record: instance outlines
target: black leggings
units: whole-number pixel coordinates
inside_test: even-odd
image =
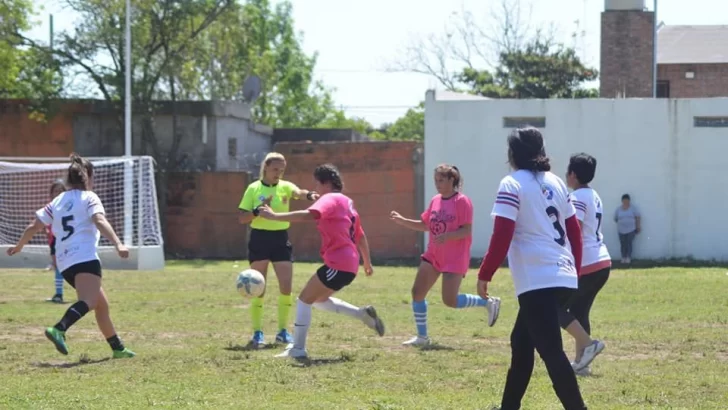
[[[521,402],[530,381],[535,361],[534,349],[538,352],[545,364],[557,396],[566,410],[586,410],[579,388],[575,374],[563,349],[561,330],[559,324],[559,312],[574,291],[566,288],[547,288],[526,292],[518,296],[519,306],[518,315],[511,334],[511,345],[512,355],[501,405],[501,410],[516,410],[521,408]]]
[[[579,278],[578,289],[573,295],[567,303],[567,308],[560,311],[559,318],[561,327],[565,329],[576,319],[590,336],[591,334],[591,328],[589,316],[593,303],[599,292],[607,282],[610,274],[610,268],[608,267],[593,273],[585,275]]]

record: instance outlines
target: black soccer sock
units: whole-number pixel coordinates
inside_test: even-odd
[[[65,332],[74,324],[89,312],[89,306],[83,301],[78,301],[68,308],[61,320],[54,326],[57,330]]]
[[[116,335],[106,339],[110,346],[112,350],[119,351],[123,351],[125,348],[122,342],[118,336]]]

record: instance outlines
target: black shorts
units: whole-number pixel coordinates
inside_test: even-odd
[[[73,265],[62,272],[62,275],[64,279],[69,285],[75,289],[75,276],[80,273],[87,273],[102,277],[102,269],[101,264],[99,260],[92,260],[90,261],[84,262]]]
[[[249,262],[268,260],[272,262],[281,262],[285,261],[289,262],[293,262],[293,249],[288,234],[288,230],[271,231],[252,229],[250,235],[248,245],[248,258]]]
[[[316,272],[317,276],[324,285],[331,290],[338,291],[349,285],[356,277],[356,273],[342,271],[330,268],[324,264]]]
[[[51,256],[55,256],[56,252],[56,237],[54,236],[49,245],[50,249],[50,254]]]

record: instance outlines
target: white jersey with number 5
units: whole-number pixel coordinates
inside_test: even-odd
[[[519,169],[501,180],[493,210],[491,215],[515,220],[515,232],[508,254],[508,262],[517,295],[533,290],[557,287],[562,287],[576,289],[578,282],[574,260],[566,233],[565,220],[573,216],[575,211],[570,199],[568,191],[563,181],[551,172],[533,172]]]
[[[99,259],[97,250],[100,234],[92,219],[93,215],[104,212],[103,206],[97,195],[92,191],[70,190],[60,194],[47,205],[36,212],[37,218],[46,225],[52,225],[52,230],[56,237],[56,261],[58,268],[61,272],[76,264]]]
[[[603,213],[602,201],[597,192],[591,188],[581,188],[572,192],[571,197],[573,205],[576,211],[576,215],[581,223],[583,243],[582,266],[588,266],[596,264],[600,262],[611,260],[607,247],[604,243],[601,228]]]

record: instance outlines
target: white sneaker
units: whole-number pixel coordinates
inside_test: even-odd
[[[577,371],[575,369],[575,374],[578,376],[591,376],[591,368],[589,366]],[[576,362],[571,362],[571,366],[573,370],[574,369],[576,368],[577,364]]]
[[[583,369],[589,366],[592,361],[604,350],[605,346],[603,342],[599,340],[594,340],[590,345],[585,348],[579,361],[575,364],[574,368],[575,372],[581,371]]]
[[[630,264],[631,262],[631,258],[625,258],[625,263]]]
[[[574,371],[577,376],[591,376],[592,374],[591,368],[588,366],[578,371]]]
[[[406,341],[402,343],[402,345],[409,346],[422,347],[427,346],[431,344],[431,341],[429,337],[417,336],[413,337],[413,338]]]
[[[285,358],[304,359],[308,358],[307,350],[299,348],[295,348],[293,344],[288,344],[283,352],[274,357],[281,358]]]
[[[488,303],[486,307],[488,315],[488,326],[492,327],[496,322],[499,316],[500,307],[501,299],[497,297],[489,297]]]
[[[379,318],[375,309],[373,306],[367,306],[361,309],[362,313],[362,320],[367,326],[376,331],[379,336],[383,336],[385,333],[385,327],[383,321]]]

